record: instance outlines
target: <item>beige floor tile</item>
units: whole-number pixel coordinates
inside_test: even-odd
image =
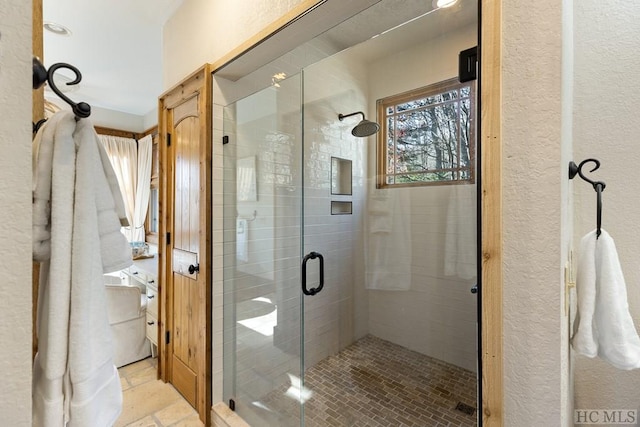
[[[158,380],[154,380],[131,388],[123,392],[123,409],[122,414],[116,423],[114,427],[122,427],[141,419],[148,415],[155,413],[183,398],[178,393],[171,385]]]
[[[171,426],[172,427],[203,427],[204,425],[200,420],[197,414],[195,414]]]
[[[154,414],[154,416],[163,426],[167,426],[171,425],[188,417],[189,416],[193,415],[195,411],[193,407],[183,400],[180,401],[169,406]]]
[[[151,381],[155,381],[157,378],[157,371],[153,366],[148,366],[144,368],[136,371],[128,375],[127,378],[129,382],[132,386],[136,386]]]
[[[130,388],[131,387],[129,383],[126,378],[127,377],[120,376],[120,379],[121,389],[124,391]]]
[[[126,427],[163,427],[157,423],[156,422],[151,416],[147,416],[147,417],[133,423],[127,425]]]
[[[150,361],[149,363],[150,357],[137,362],[118,368],[119,374],[122,376],[126,377],[138,371],[146,368],[150,366]]]

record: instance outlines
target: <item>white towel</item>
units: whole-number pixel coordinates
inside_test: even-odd
[[[589,357],[599,356],[617,368],[626,370],[640,368],[640,341],[628,308],[626,287],[614,241],[606,231],[601,230],[601,236],[596,240],[596,232],[592,231],[581,239],[576,288],[578,303],[578,310],[575,321],[572,342],[574,350]]]
[[[110,165],[104,162],[101,146],[90,122],[85,119],[77,121],[71,112],[61,111],[53,116],[43,127],[37,138],[34,153],[34,230],[38,230],[40,238],[34,245],[34,259],[43,261],[40,274],[37,329],[39,342],[33,369],[33,425],[50,427],[112,426],[120,413],[122,402],[120,381],[112,357],[113,352],[106,308],[103,273],[128,266],[132,263],[130,247],[120,231],[122,198],[112,179],[113,172]]]
[[[462,279],[475,279],[477,275],[476,242],[476,185],[452,185],[450,189],[446,220],[446,229],[444,263],[444,272],[446,276],[456,276]]]
[[[398,191],[378,190],[373,190],[370,196],[368,208],[367,226],[368,232],[365,236],[365,285],[368,290],[409,290],[411,286],[412,243],[410,218],[408,207],[411,203],[410,192],[405,189],[398,189]]]
[[[368,208],[369,218],[369,233],[392,233],[391,207],[386,193],[381,193],[386,196],[381,198],[380,193],[374,193],[374,196],[370,198]]]

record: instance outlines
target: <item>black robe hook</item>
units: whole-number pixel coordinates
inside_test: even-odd
[[[596,171],[600,166],[600,160],[589,158],[584,160],[577,166],[572,160],[569,164],[569,179],[573,179],[577,173],[584,181],[585,181],[590,183],[593,187],[597,194],[597,220],[596,237],[600,237],[601,231],[602,205],[602,193],[606,186],[605,181],[593,181],[585,176],[582,171],[582,167],[589,162],[593,162],[595,165],[590,172]]]
[[[79,70],[75,67],[66,63],[58,63],[51,65],[48,71],[36,57],[33,57],[33,89],[39,89],[46,81],[54,92],[58,96],[71,106],[73,113],[79,118],[86,118],[90,116],[91,112],[91,107],[85,102],[76,103],[62,93],[56,85],[54,81],[54,75],[57,70],[61,68],[66,68],[74,72],[75,76],[74,80],[65,84],[70,85],[74,85],[80,83],[82,76]]]

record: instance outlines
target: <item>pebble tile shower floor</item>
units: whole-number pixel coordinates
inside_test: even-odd
[[[454,426],[476,426],[477,410],[470,415],[456,408],[459,403],[476,408],[476,375],[472,372],[369,335],[359,340],[336,355],[327,358],[307,370],[305,376],[305,388],[312,391],[313,395],[304,405],[306,426],[321,427],[332,426],[375,427],[404,426],[427,427]],[[272,411],[286,413],[287,423],[297,424],[296,419],[300,413],[299,407],[294,400],[281,398],[288,386],[272,391],[263,401]]]

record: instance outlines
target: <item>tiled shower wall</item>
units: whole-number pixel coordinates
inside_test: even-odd
[[[475,268],[475,185],[453,185],[385,190],[377,190],[372,182],[369,188],[373,197],[378,192],[390,191],[397,192],[396,197],[406,202],[406,213],[411,239],[411,285],[408,291],[369,290],[369,332],[381,338],[470,370],[476,371],[476,296],[470,293],[470,288],[477,282],[472,272]],[[454,31],[368,66],[370,83],[369,96],[374,100],[432,84],[457,76],[458,52],[477,45],[476,26],[472,25]],[[447,252],[447,241],[461,243],[457,251]],[[452,257],[458,257],[454,262],[454,274],[445,270],[445,263],[452,263]],[[375,166],[375,156],[372,151],[369,157],[370,169]],[[372,103],[368,114],[374,115]]]

